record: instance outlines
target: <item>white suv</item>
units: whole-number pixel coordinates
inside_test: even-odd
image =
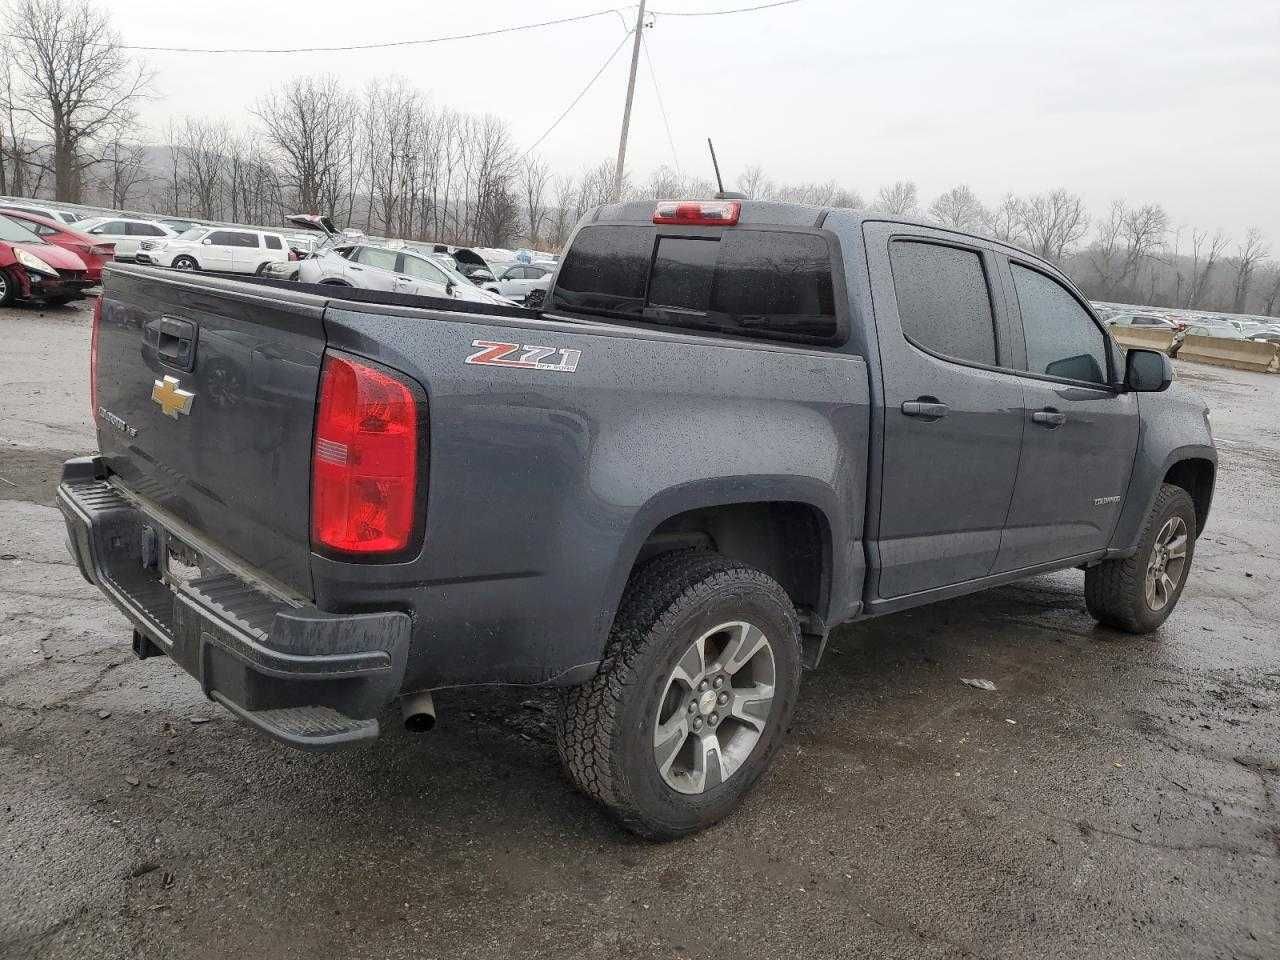
[[[120,260],[132,260],[142,242],[147,239],[160,239],[178,236],[177,232],[165,225],[155,221],[118,217],[97,217],[77,222],[74,228],[78,231],[115,242],[115,259]]]
[[[174,239],[144,241],[136,255],[137,261],[182,270],[203,270],[255,274],[261,274],[269,264],[291,260],[290,248],[282,233],[200,226],[189,229]]]

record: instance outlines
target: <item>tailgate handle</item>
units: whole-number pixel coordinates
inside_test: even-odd
[[[193,369],[197,334],[197,328],[195,322],[169,317],[158,317],[144,323],[144,341],[155,350],[159,358],[168,365],[187,371]]]

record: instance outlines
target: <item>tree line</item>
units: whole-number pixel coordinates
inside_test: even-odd
[[[357,91],[330,74],[289,78],[254,102],[245,125],[193,116],[172,118],[152,141],[138,114],[155,92],[152,72],[123,48],[106,12],[84,0],[10,0],[4,20],[7,36],[0,49],[0,193],[100,204],[115,209],[153,209],[197,218],[272,225],[291,212],[323,213],[370,234],[470,245],[558,249],[586,210],[614,199],[614,166],[606,160],[577,171],[553,171],[543,159],[519,149],[504,118],[436,106],[427,94],[399,76],[379,78]],[[750,198],[863,209],[927,220],[1013,242],[1060,266],[1091,298],[1165,306],[1274,315],[1280,314],[1280,268],[1260,230],[1240,235],[1176,226],[1162,205],[1116,202],[1101,216],[1091,215],[1081,197],[1063,188],[986,203],[961,184],[925,202],[911,180],[888,183],[868,198],[837,181],[789,183],[775,181],[759,166],[747,166],[731,186]],[[623,176],[624,199],[713,196],[716,184],[662,165],[641,179]]]

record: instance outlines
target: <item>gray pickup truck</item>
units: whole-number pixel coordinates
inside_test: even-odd
[[[700,829],[728,813],[767,767],[786,733],[804,669],[818,665],[831,627],[1069,567],[1084,568],[1085,606],[1103,625],[1141,634],[1156,629],[1177,605],[1212,498],[1217,461],[1204,402],[1176,387],[1164,355],[1117,348],[1080,294],[1057,270],[1018,248],[978,236],[839,209],[722,200],[605,205],[579,223],[540,310],[125,266],[110,268],[92,329],[92,399],[100,453],[67,462],[58,493],[78,566],[132,620],[137,655],[168,655],[198,680],[207,695],[262,731],[299,747],[326,748],[377,736],[380,716],[397,699],[411,730],[434,722],[433,690],[495,684],[561,687],[558,747],[569,777],[637,833],[665,839]]]

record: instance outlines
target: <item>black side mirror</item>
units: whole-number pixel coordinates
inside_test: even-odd
[[[448,279],[445,286],[445,294],[450,297],[454,296],[455,283],[452,279]]]
[[[1126,356],[1125,385],[1128,389],[1139,392],[1160,392],[1166,390],[1173,382],[1174,372],[1171,360],[1164,354],[1154,350],[1142,349],[1129,349]]]

